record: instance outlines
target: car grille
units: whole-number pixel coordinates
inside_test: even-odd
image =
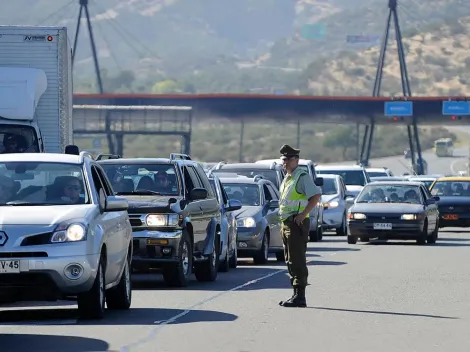
[[[367,219],[370,220],[378,220],[382,221],[391,220],[400,220],[401,216],[402,215],[367,215]]]
[[[130,214],[129,217],[130,223],[133,228],[138,227],[136,228],[145,226],[144,222],[142,220],[144,214]]]
[[[27,237],[22,241],[20,246],[26,246],[43,245],[48,244],[50,243],[50,239],[52,235],[52,231],[47,233],[39,234]]]
[[[48,257],[48,254],[45,252],[0,252],[0,258],[31,258],[44,257]],[[2,273],[2,280],[4,276]]]

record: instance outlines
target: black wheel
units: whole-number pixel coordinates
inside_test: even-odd
[[[428,223],[426,219],[423,228],[423,230],[421,234],[417,239],[416,241],[418,245],[425,245],[428,237],[427,231],[428,225]]]
[[[436,242],[438,238],[438,233],[439,229],[438,224],[437,222],[434,230],[432,234],[427,237],[427,243],[432,244],[436,243]]]
[[[184,231],[181,238],[179,248],[179,259],[178,263],[174,264],[169,264],[163,268],[163,277],[166,285],[173,287],[185,287],[190,280],[192,271],[193,259],[193,247],[188,233]]]
[[[132,289],[130,269],[129,259],[125,261],[125,265],[119,284],[106,292],[106,298],[107,308],[113,310],[126,310],[130,308],[132,300]]]
[[[284,252],[276,252],[276,260],[280,262],[284,262],[285,260]]]
[[[344,216],[340,228],[336,229],[336,235],[339,236],[347,236],[347,223],[346,216]]]
[[[230,262],[229,249],[227,245],[227,248],[225,256],[223,261],[219,263],[219,271],[222,272],[228,272],[230,268]]]
[[[80,317],[86,319],[102,319],[104,315],[105,309],[106,298],[105,289],[105,267],[103,258],[101,258],[99,263],[97,273],[93,285],[89,291],[79,294],[77,298],[78,309]]]
[[[237,248],[234,248],[233,251],[232,256],[230,258],[230,268],[237,268],[238,262],[238,257]]]
[[[356,244],[358,239],[358,238],[359,237],[355,236],[348,235],[347,238],[348,244]]]
[[[213,248],[212,252],[207,259],[207,260],[201,263],[197,263],[195,266],[195,275],[197,280],[201,282],[211,282],[216,280],[217,278],[219,262],[219,252],[218,248],[220,248],[219,241],[219,234],[217,234]]]
[[[369,237],[360,237],[360,241],[363,242],[369,242],[370,241]]]
[[[254,263],[258,265],[262,265],[267,263],[268,262],[269,252],[269,234],[265,231],[261,248],[260,249],[253,257]]]

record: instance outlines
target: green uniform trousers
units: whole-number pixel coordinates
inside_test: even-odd
[[[306,256],[307,244],[309,240],[309,234],[310,222],[309,218],[304,219],[304,220],[300,226],[293,221],[293,215],[286,220],[287,221],[282,222],[281,233],[284,249],[284,254],[289,274],[291,278],[291,285],[299,287],[306,287],[308,283],[308,270],[306,262]]]

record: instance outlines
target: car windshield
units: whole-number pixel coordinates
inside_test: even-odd
[[[244,169],[246,168],[240,169],[235,169],[224,167],[223,169],[217,170],[213,172],[217,174],[218,172],[222,173],[225,172],[235,173],[239,175],[244,176],[251,178],[252,178],[257,175],[261,175],[262,176],[266,179],[270,181],[279,187],[280,185],[278,184],[277,175],[277,171],[275,170],[259,169]]]
[[[84,182],[82,166],[74,164],[45,162],[6,162],[0,164],[0,206],[6,206],[23,205],[27,206],[42,205],[57,205],[86,204],[90,203],[88,192]]]
[[[345,185],[351,185],[364,186],[366,183],[366,179],[363,171],[361,170],[327,170],[323,169],[321,170],[317,170],[317,173],[322,174],[334,174],[342,176],[342,177],[344,181]]]
[[[36,134],[35,130],[31,126],[13,125],[2,125],[0,128],[0,154],[15,153],[35,153],[39,152],[38,140]]]
[[[402,203],[421,204],[423,203],[419,188],[418,186],[410,185],[396,185],[388,184],[370,185],[365,186],[364,188],[357,198],[355,203]]]
[[[434,196],[444,197],[449,196],[470,197],[470,181],[436,181],[431,189],[431,194]]]
[[[367,171],[367,172],[370,178],[371,177],[385,177],[390,176],[385,172],[371,172]]]
[[[115,191],[119,195],[180,195],[179,188],[178,179],[173,165],[165,164],[132,164],[110,163],[100,163],[105,171]]]
[[[258,185],[254,184],[230,183],[223,183],[224,189],[229,199],[239,200],[242,204],[242,206],[258,206],[261,204],[260,199],[260,193]]]
[[[323,180],[322,193],[322,195],[333,195],[338,193],[337,184],[335,179],[331,178],[323,178],[324,182]]]

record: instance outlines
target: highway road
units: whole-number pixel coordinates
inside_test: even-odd
[[[470,273],[467,269],[470,232],[460,232],[457,228],[440,232],[440,239],[436,245],[418,246],[413,242],[396,242],[348,245],[344,237],[325,236],[322,242],[309,244],[308,251],[310,282],[307,293],[309,308],[280,308],[277,303],[291,294],[284,264],[271,260],[268,266],[255,266],[249,261],[241,261],[238,268],[227,273],[221,273],[217,282],[201,284],[194,280],[186,289],[166,289],[159,276],[134,276],[133,304],[131,310],[124,312],[109,312],[103,321],[78,321],[74,302],[14,304],[0,307],[0,352],[76,352],[109,351],[132,352],[274,352],[300,348],[318,351],[340,352],[349,351],[368,352],[439,351],[470,352],[470,342],[467,337],[470,324]],[[427,152],[425,156],[431,173],[447,173],[459,158],[438,158]],[[403,156],[372,161],[372,166],[388,166],[397,174],[404,172],[400,163]],[[466,148],[460,148],[456,153],[466,156]]]

